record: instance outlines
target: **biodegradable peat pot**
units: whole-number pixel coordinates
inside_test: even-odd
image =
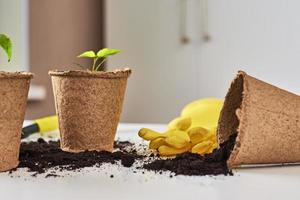
[[[24,119],[25,112],[27,101],[28,92],[31,78],[33,77],[33,73],[23,72],[5,72],[1,71],[0,74],[0,171],[6,171],[17,167],[18,163],[20,145],[21,137],[22,126]]]
[[[109,151],[113,151],[113,145],[117,127],[122,109],[122,106],[128,78],[131,73],[131,69],[125,69],[108,72],[96,72],[79,70],[75,71],[50,71],[49,74],[51,75],[57,114],[59,121],[59,126],[61,142],[61,149],[65,151],[72,152],[91,151],[93,150],[100,151],[104,150]]]
[[[226,96],[219,120],[218,129],[217,131],[219,143],[227,141],[230,135],[237,133],[235,145],[227,162],[230,168],[238,167],[242,165],[271,164],[294,163],[300,162],[300,96],[281,89],[252,77],[248,75],[244,72],[240,71],[232,83],[230,88]]]

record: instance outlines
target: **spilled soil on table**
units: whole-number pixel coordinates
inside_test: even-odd
[[[137,148],[134,144],[128,141],[117,141],[114,145],[115,151],[111,152],[101,151],[102,152],[93,151],[89,151],[78,153],[72,153],[61,151],[59,141],[53,141],[47,142],[42,139],[39,139],[34,142],[22,142],[21,145],[19,158],[20,162],[18,167],[10,172],[11,173],[19,168],[27,168],[28,171],[33,172],[32,176],[35,176],[39,174],[46,174],[45,178],[59,176],[55,171],[79,171],[86,167],[99,167],[106,163],[117,164],[128,168],[132,168],[135,172],[138,170],[146,171],[144,170],[154,171],[161,174],[164,171],[172,172],[176,175],[200,176],[205,175],[232,175],[232,171],[227,166],[226,162],[234,145],[235,137],[234,136],[212,153],[205,156],[197,155],[199,154],[186,153],[178,155],[174,158],[165,159],[153,154],[144,154],[138,153]],[[146,149],[145,146],[140,148]]]

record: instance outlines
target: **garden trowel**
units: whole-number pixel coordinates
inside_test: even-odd
[[[58,129],[58,119],[56,115],[52,116],[50,116],[34,120],[32,124],[22,128],[22,134],[21,138],[23,139],[26,138],[31,135],[35,133],[39,133],[42,135],[47,132],[53,131]]]

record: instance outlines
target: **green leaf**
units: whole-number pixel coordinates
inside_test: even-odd
[[[84,52],[78,56],[76,57],[83,58],[81,57],[90,58],[96,58],[97,57],[94,51],[88,51]]]
[[[113,55],[117,54],[121,52],[119,49],[115,49],[106,48],[99,50],[97,53],[97,57],[101,58],[105,58],[111,55]]]
[[[11,59],[12,55],[12,43],[9,37],[4,34],[0,34],[0,45],[7,55],[8,57],[8,63]]]

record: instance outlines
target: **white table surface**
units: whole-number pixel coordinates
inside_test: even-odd
[[[152,172],[147,172],[143,175],[142,172],[134,173],[130,169],[119,166],[107,164],[100,168],[86,168],[80,172],[69,172],[63,177],[45,179],[43,174],[34,178],[25,170],[21,170],[13,174],[13,178],[7,173],[0,173],[0,199],[6,200],[10,199],[31,200],[35,199],[52,200],[61,199],[65,200],[69,199],[74,200],[80,199],[84,200],[93,199],[128,199],[132,200],[137,199],[149,199],[153,200],[157,199],[172,200],[179,199],[183,200],[192,199],[201,199],[205,200],[224,199],[236,200],[245,199],[270,199],[274,200],[279,199],[300,199],[300,166],[242,169],[234,171],[234,176],[198,177],[176,176],[170,179],[168,173],[160,175]],[[142,140],[136,136],[139,128],[144,127],[152,128],[159,131],[164,129],[166,125],[144,124],[120,124],[117,135],[120,140],[130,140],[136,142],[142,142]],[[114,178],[110,178],[110,174],[114,174]]]

